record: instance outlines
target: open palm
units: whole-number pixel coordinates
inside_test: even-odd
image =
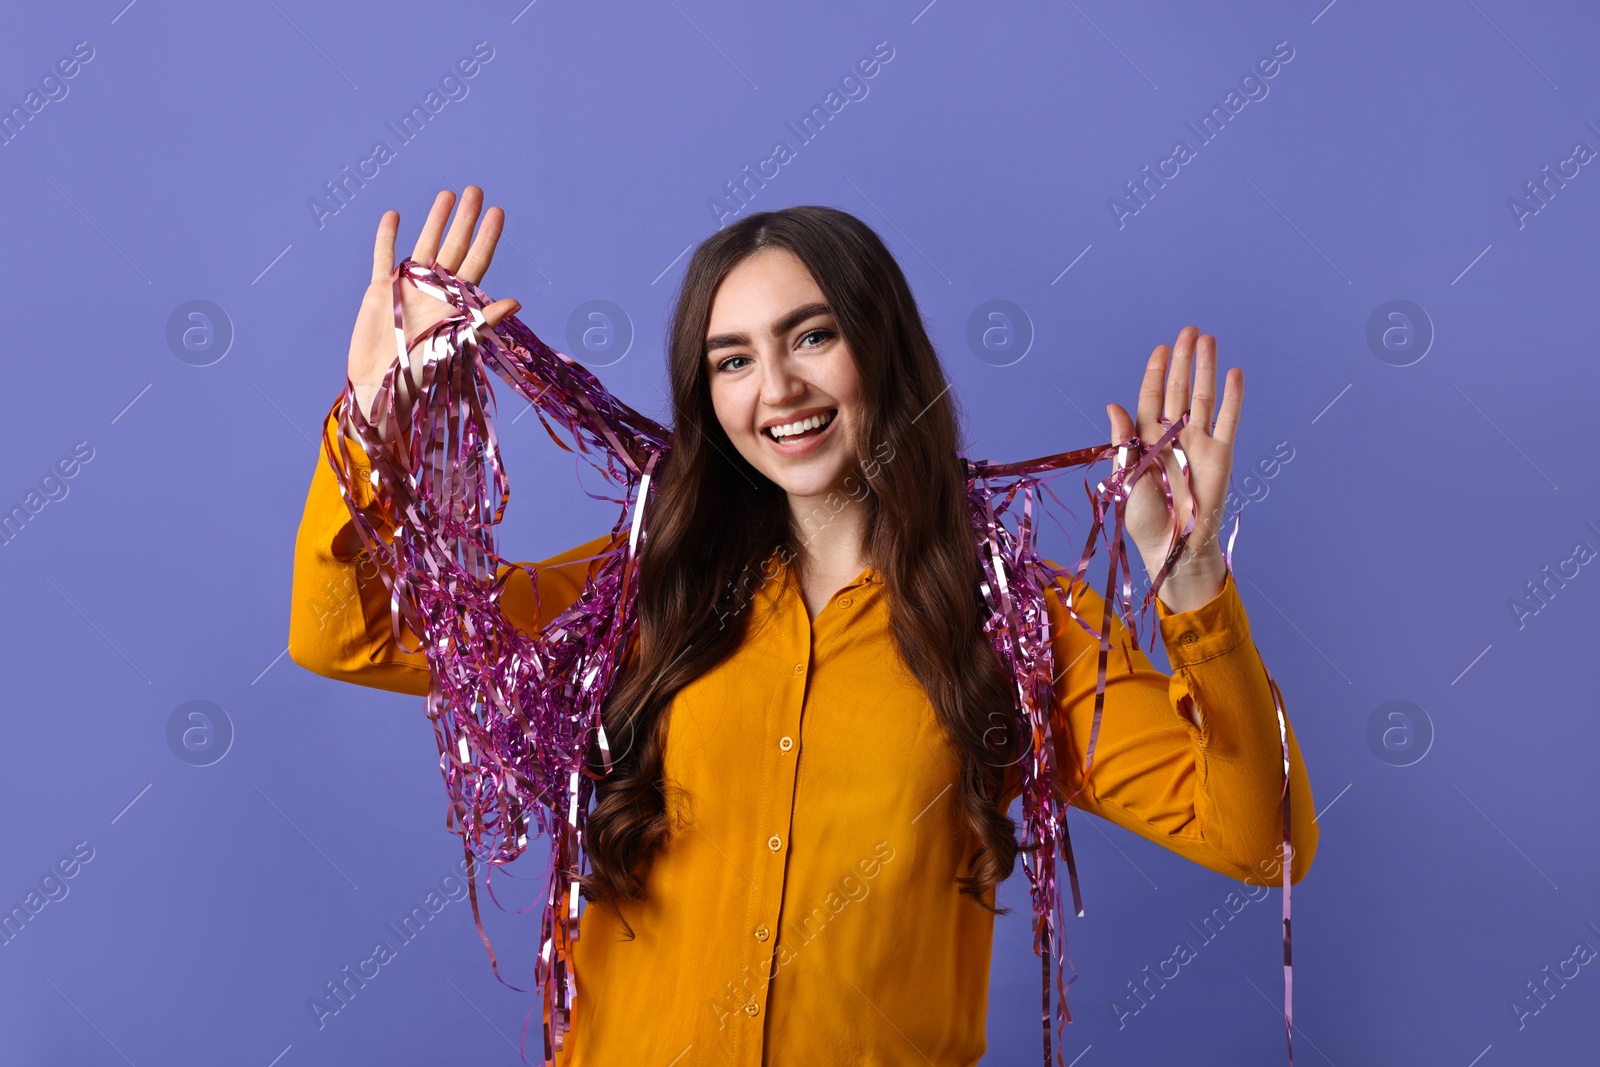
[[[1222,560],[1217,538],[1224,516],[1243,392],[1243,370],[1234,367],[1227,372],[1221,406],[1216,405],[1216,339],[1189,325],[1181,331],[1174,346],[1159,345],[1149,357],[1139,395],[1137,434],[1147,446],[1160,439],[1166,430],[1160,419],[1175,420],[1187,407],[1191,417],[1176,437],[1189,461],[1193,493],[1191,498],[1170,442],[1158,457],[1166,469],[1178,521],[1176,531],[1168,513],[1158,471],[1152,467],[1135,483],[1128,500],[1125,527],[1153,577],[1192,513],[1197,520],[1175,570],[1188,570],[1199,561],[1220,575]],[[1135,434],[1135,424],[1124,408],[1115,403],[1107,405],[1113,442],[1120,442]]]
[[[380,218],[374,249],[371,281],[364,294],[351,339],[348,360],[348,376],[363,411],[371,414],[372,404],[386,374],[397,358],[393,310],[392,278],[400,213],[389,209]],[[480,187],[468,185],[446,237],[444,227],[456,198],[451,190],[443,190],[437,196],[411,254],[412,260],[425,265],[435,264],[476,285],[480,284],[491,262],[504,222],[504,211],[492,206],[477,227],[484,196]],[[408,344],[440,321],[458,313],[454,307],[421,291],[408,281],[402,285],[403,330]],[[518,302],[508,297],[484,307],[484,316],[491,327],[521,308]],[[412,372],[420,372],[422,345],[412,350]]]

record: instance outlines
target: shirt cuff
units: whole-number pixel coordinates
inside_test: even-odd
[[[349,508],[339,491],[329,448],[338,449],[342,430],[337,417],[336,402],[324,419],[325,440],[319,444],[318,468],[314,477],[308,506],[317,508],[320,543],[333,559],[343,562],[351,562],[361,558],[366,551]],[[350,493],[356,509],[364,514],[385,542],[392,540],[394,522],[385,512],[372,479],[372,463],[359,439],[348,433],[343,433],[343,442],[348,452],[351,477]]]
[[[351,490],[357,507],[364,509],[372,505],[376,497],[375,489],[372,483],[372,472],[371,463],[360,440],[351,434],[343,433],[337,414],[339,405],[336,401],[325,418],[326,440],[334,442],[333,447],[338,447],[338,440],[342,433],[350,455],[351,469],[353,476]],[[329,459],[324,445],[323,463],[328,463]]]
[[[1250,638],[1248,619],[1238,594],[1231,567],[1225,571],[1223,586],[1212,599],[1196,608],[1182,612],[1172,612],[1157,596],[1155,600],[1164,645],[1173,668],[1194,665],[1228,652]]]

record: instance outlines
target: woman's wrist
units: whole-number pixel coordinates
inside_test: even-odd
[[[1213,600],[1225,585],[1227,565],[1220,549],[1213,546],[1197,555],[1191,555],[1186,551],[1162,582],[1157,594],[1159,600],[1170,612],[1179,613],[1194,610]],[[1149,573],[1153,579],[1160,566],[1159,559],[1152,567],[1147,560]]]

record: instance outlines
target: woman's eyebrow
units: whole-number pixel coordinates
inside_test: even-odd
[[[774,322],[771,332],[774,337],[781,337],[801,323],[817,315],[832,314],[831,309],[826,303],[814,302],[797,307]],[[726,333],[711,336],[707,339],[706,350],[708,354],[719,348],[747,345],[751,343],[747,335],[740,333]]]

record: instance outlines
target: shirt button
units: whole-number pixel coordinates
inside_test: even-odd
[[[843,597],[839,599],[838,604],[842,608],[849,608],[853,602],[851,598],[847,597]]]
[[[766,941],[770,936],[769,928],[764,924],[756,927],[754,931],[754,935],[758,941]]]
[[[776,852],[781,848],[782,844],[781,838],[777,835],[774,835],[769,838],[767,843],[770,850]]]
[[[786,752],[792,749],[793,745],[793,739],[789,736],[783,736],[778,743],[781,750]]]
[[[744,1009],[747,1015],[753,1016],[757,1015],[760,1009],[758,1003],[754,1001],[750,1001],[745,1004]]]
[[[804,663],[796,663],[794,669],[794,674],[798,676],[803,674],[805,669]]]
[[[1181,643],[1187,645],[1192,645],[1198,640],[1197,636],[1193,631],[1183,633],[1180,639]]]

